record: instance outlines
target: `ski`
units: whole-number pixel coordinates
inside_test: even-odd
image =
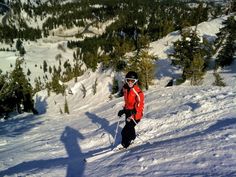
[[[119,153],[126,152],[136,147],[137,147],[143,143],[133,143],[127,148],[121,147],[123,146],[118,147],[119,145],[118,146],[108,150],[100,152],[101,153],[93,154],[92,156],[85,158],[84,157],[84,162],[88,163],[91,162],[98,160],[104,157],[106,157],[113,154],[117,154]]]
[[[89,162],[93,162],[94,161],[110,155],[115,153],[116,152],[112,150],[114,149],[110,149],[107,151],[103,151],[99,153],[95,154],[92,155],[92,156],[85,158],[84,157],[84,162],[89,163]]]

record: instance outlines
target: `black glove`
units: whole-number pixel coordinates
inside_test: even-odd
[[[136,114],[136,110],[127,110],[126,113],[126,117],[130,117]]]
[[[121,110],[118,112],[118,116],[121,117],[125,112],[124,108],[123,110]]]

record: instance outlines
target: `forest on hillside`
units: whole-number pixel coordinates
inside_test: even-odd
[[[205,39],[202,41],[196,32],[198,30],[185,30],[191,26],[197,26],[201,22],[216,18],[223,15],[233,14],[236,10],[236,1],[231,1],[226,4],[219,4],[212,2],[185,1],[175,0],[131,0],[107,0],[103,1],[95,0],[84,0],[71,2],[50,0],[46,3],[42,3],[39,1],[23,3],[19,0],[5,2],[1,1],[11,10],[4,10],[1,12],[8,19],[4,19],[0,25],[0,42],[9,44],[10,48],[2,48],[1,51],[8,51],[12,52],[19,51],[21,57],[17,60],[12,73],[4,73],[0,72],[0,110],[1,114],[8,113],[16,109],[19,113],[23,110],[37,112],[33,107],[33,102],[32,98],[35,93],[43,89],[48,89],[48,95],[52,91],[58,94],[64,94],[65,89],[65,85],[59,84],[59,80],[65,82],[76,78],[84,73],[81,65],[85,65],[87,69],[96,70],[99,64],[105,69],[111,68],[115,71],[126,71],[133,67],[138,72],[143,88],[148,89],[154,77],[154,73],[155,61],[158,60],[158,56],[153,56],[147,52],[150,43],[163,37],[173,31],[179,30],[181,35],[181,40],[174,43],[174,51],[170,56],[174,65],[180,66],[183,70],[182,77],[178,79],[178,85],[187,80],[191,80],[191,85],[196,85],[200,84],[205,72],[207,71],[209,60],[215,53],[219,53],[215,66],[216,70],[219,66],[223,67],[232,63],[235,52],[236,28],[235,15],[230,15],[223,28],[217,36],[217,40],[213,43]],[[36,41],[54,34],[54,30],[62,26],[64,29],[70,29],[76,27],[84,27],[85,30],[74,35],[76,40],[71,40],[67,42],[67,47],[74,50],[73,59],[74,63],[60,63],[59,67],[49,66],[46,61],[42,61],[44,72],[52,74],[52,80],[35,78],[35,89],[30,85],[27,77],[31,71],[26,74],[22,71],[22,60],[26,52],[23,44],[27,41]],[[103,34],[99,35],[95,34],[91,37],[84,37],[84,34],[90,25],[100,29],[100,25],[109,21],[115,21],[108,26]],[[216,79],[215,84],[220,86],[224,86],[222,79],[216,71],[215,75]],[[113,93],[119,92],[114,79],[114,87]],[[133,56],[126,57],[127,52],[134,52]],[[61,50],[65,50],[63,46],[58,46]],[[56,61],[60,62],[59,54]],[[41,24],[35,27],[34,23]],[[63,74],[62,67],[64,68]]]

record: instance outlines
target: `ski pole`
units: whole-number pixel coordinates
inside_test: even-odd
[[[132,116],[131,118],[135,124],[136,126],[138,124]]]
[[[117,124],[115,135],[113,145],[113,148],[115,144],[118,131],[118,129],[120,122],[120,118],[119,116],[119,120]]]
[[[141,141],[144,145],[145,143],[152,144],[148,141],[145,141],[141,138],[140,138],[138,134],[137,135],[136,137],[141,140]],[[138,125],[138,124],[135,120],[134,118],[131,118],[136,125]]]
[[[151,145],[152,143],[151,142],[147,140],[145,141],[141,138],[139,134],[138,133],[136,137],[144,144],[148,144]]]
[[[136,137],[141,140],[141,141],[144,145],[146,143],[143,139],[139,137],[139,135],[138,133]],[[149,143],[149,142],[148,141],[148,143]]]

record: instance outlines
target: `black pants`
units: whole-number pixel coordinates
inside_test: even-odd
[[[123,129],[122,130],[121,134],[122,136],[122,141],[121,143],[124,148],[126,148],[130,145],[131,141],[135,139],[136,137],[135,127],[136,125],[132,119],[130,122],[126,121],[126,123]],[[136,121],[137,123],[140,121]]]

